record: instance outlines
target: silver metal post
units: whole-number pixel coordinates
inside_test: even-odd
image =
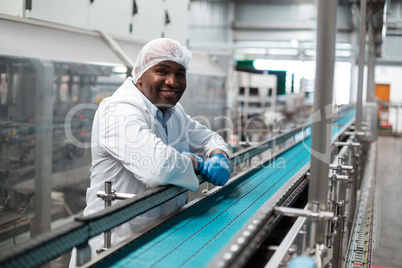
[[[374,102],[375,98],[375,78],[374,80],[375,72],[375,61],[376,55],[375,57],[374,31],[372,22],[373,8],[372,6],[369,6],[368,11],[368,50],[367,71],[367,88],[366,101],[369,102]]]
[[[400,107],[398,104],[396,107],[395,105],[396,113],[396,118],[395,131],[396,133],[394,134],[398,135],[399,131],[399,113]]]
[[[34,88],[35,92],[35,179],[34,212],[35,217],[32,223],[31,236],[35,237],[43,233],[48,232],[51,228],[51,188],[52,168],[53,124],[53,97],[54,67],[50,61],[38,60],[31,59],[31,62],[34,67],[36,76]]]
[[[342,190],[339,192],[339,198],[343,200],[341,200],[337,202],[337,209],[338,223],[336,227],[336,235],[334,238],[334,244],[333,255],[337,261],[334,265],[334,267],[342,267],[342,265],[344,261],[344,238],[343,240],[345,233],[345,222],[346,218],[345,213],[346,189],[346,183],[340,183],[340,186]]]
[[[251,75],[247,74],[247,86],[244,87],[243,110],[243,124],[247,123],[248,119],[249,100],[250,92],[250,76]],[[248,137],[247,133],[244,134]]]
[[[390,14],[390,1],[392,0],[385,0],[383,15],[383,21],[382,34],[382,38],[381,38],[383,41],[381,45],[381,53],[383,54],[385,50],[385,42],[387,33],[388,21],[388,14]]]
[[[100,197],[104,200],[105,204],[105,209],[110,206],[111,206],[111,201],[115,199],[115,195],[112,191],[112,182],[110,181],[105,181],[105,190],[104,192],[98,191],[96,196]],[[108,250],[111,246],[111,230],[104,232],[104,244],[103,248],[98,249],[95,251],[99,254],[104,251]]]
[[[109,248],[111,247],[111,231],[109,230],[104,233],[104,248],[108,249]],[[105,184],[105,193],[108,195],[112,194],[112,188],[111,190],[112,184],[112,182],[110,181],[106,181]],[[112,199],[106,199],[105,202],[105,208],[111,206]]]
[[[77,255],[76,262],[77,266],[81,266],[90,261],[91,259],[91,249],[87,240],[87,242],[81,245],[77,246]]]
[[[344,241],[343,239],[345,232],[345,205],[347,200],[346,197],[347,186],[349,185],[350,181],[349,176],[339,175],[342,174],[342,171],[351,171],[348,169],[340,169],[336,171],[340,174],[338,174],[338,178],[336,181],[336,185],[337,191],[334,201],[335,207],[335,215],[337,218],[337,222],[334,226],[334,234],[333,238],[334,240],[333,255],[336,261],[333,263],[333,267],[339,268],[342,267],[343,259],[343,253],[344,249],[343,245]]]
[[[317,220],[313,218],[312,218],[308,220],[307,239],[307,247],[311,249],[313,249],[315,246],[317,238],[317,230],[316,232],[317,224]],[[318,212],[319,204],[318,202],[313,202],[311,205],[311,212],[316,213]]]
[[[359,39],[359,55],[358,62],[359,66],[358,73],[358,84],[357,91],[356,112],[356,125],[357,131],[361,131],[362,115],[363,81],[364,71],[365,59],[366,23],[366,0],[360,0],[360,14],[361,20],[360,18]]]
[[[348,198],[349,196],[348,208],[347,212],[349,216],[348,222],[347,223],[347,227],[350,231],[353,222],[353,218],[355,214],[356,200],[356,190],[354,180],[355,182],[355,172],[354,170],[350,172],[351,183],[348,186],[349,193]],[[348,162],[346,162],[350,165],[353,165],[354,158],[353,157],[353,148],[349,148],[351,149],[348,152]]]
[[[327,203],[328,181],[330,154],[331,125],[332,111],[332,100],[334,71],[336,28],[336,15],[337,1],[329,1],[319,0],[317,3],[317,49],[314,109],[314,113],[320,113],[320,119],[312,123],[312,137],[311,176],[309,186],[309,209],[312,210],[313,204],[319,204],[319,211],[326,211]],[[314,248],[316,243],[325,244],[325,236],[326,224],[324,220],[316,223],[309,221],[309,225],[308,246]]]
[[[349,99],[349,103],[351,104],[356,102],[356,92],[357,88],[354,87],[354,86],[356,82],[356,77],[354,73],[354,69],[356,64],[356,53],[355,49],[357,46],[357,35],[355,30],[352,34],[351,32],[351,38],[352,52],[350,60],[351,65],[350,74],[350,86]],[[354,7],[355,5],[356,4],[352,5],[352,15],[353,27],[357,28],[357,25],[358,21],[356,11]]]
[[[132,198],[136,196],[135,194],[123,193],[117,193],[114,191],[112,191],[112,182],[110,181],[106,181],[105,184],[105,191],[97,191],[97,197],[99,197],[103,199],[105,203],[105,209],[111,206],[112,201],[117,200],[123,200]],[[111,230],[104,232],[104,247],[96,250],[98,254],[110,248],[111,246]]]

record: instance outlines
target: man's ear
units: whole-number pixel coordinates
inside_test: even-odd
[[[137,88],[140,88],[138,89],[142,88],[142,75],[141,77],[137,79],[137,83],[136,84]]]

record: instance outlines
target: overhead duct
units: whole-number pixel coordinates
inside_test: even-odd
[[[385,0],[383,11],[383,20],[382,35],[382,39],[383,41],[381,45],[381,52],[384,52],[385,44],[385,39],[387,34],[388,26],[388,16],[390,8],[390,0]]]
[[[372,1],[368,1],[367,5],[367,9],[371,9],[372,13],[371,17],[366,19],[371,23],[373,29],[374,41],[375,45],[375,49],[374,49],[376,57],[381,57],[384,49],[385,37],[387,35],[388,23],[388,19],[390,0],[381,0],[377,1],[373,0]],[[352,5],[352,11],[356,16],[358,26],[360,23],[360,1],[349,1]]]

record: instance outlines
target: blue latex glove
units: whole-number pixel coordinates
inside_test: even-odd
[[[201,172],[202,175],[204,175],[205,179],[209,182],[219,186],[222,186],[226,184],[230,177],[229,162],[229,161],[225,155],[217,153],[211,156],[208,160],[204,162],[204,166],[202,171]]]
[[[185,151],[184,150],[181,154],[185,155],[189,155],[195,157],[199,163],[199,166],[196,170],[195,168],[195,172],[201,171],[203,168],[204,164],[204,160],[200,157],[199,156],[189,152]]]

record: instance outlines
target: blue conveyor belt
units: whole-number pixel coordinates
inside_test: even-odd
[[[277,191],[298,171],[310,161],[310,153],[308,149],[311,145],[311,138],[307,138],[304,142],[298,144],[289,150],[279,155],[277,159],[250,176],[237,180],[168,221],[98,263],[96,267],[205,267],[213,258],[229,241],[264,203]],[[354,109],[337,120],[332,129],[332,136],[336,135],[340,128],[355,117]]]

